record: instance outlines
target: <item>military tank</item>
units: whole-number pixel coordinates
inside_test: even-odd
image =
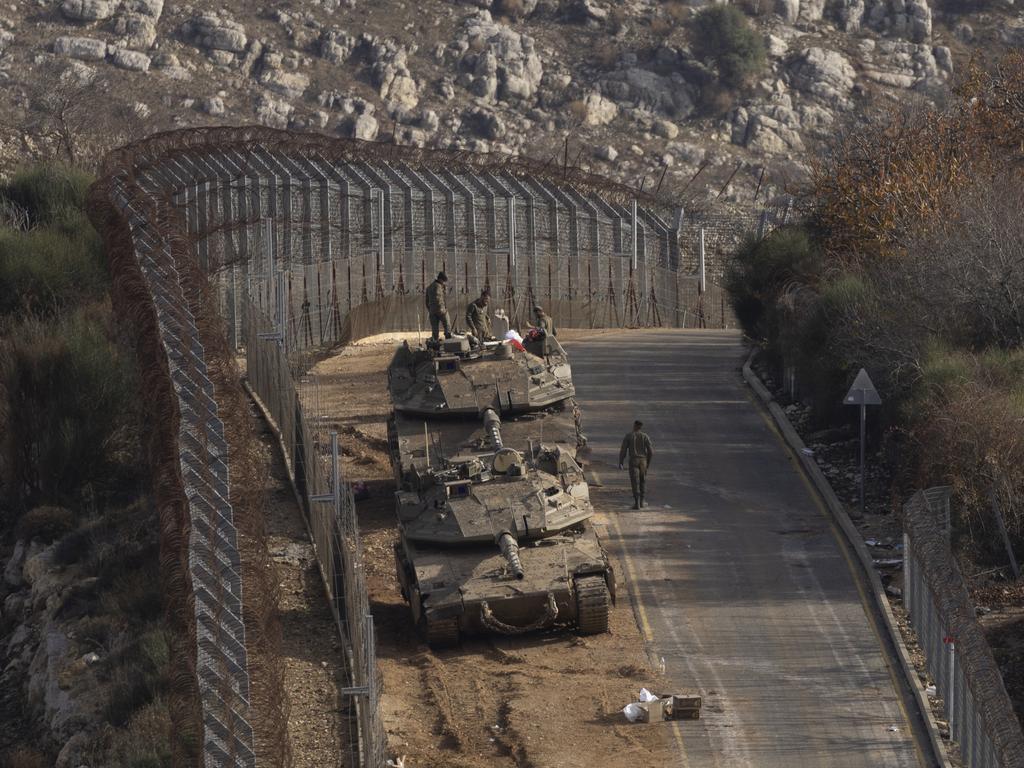
[[[529,338],[520,344],[509,341],[491,341],[474,344],[469,336],[458,336],[440,342],[436,349],[426,347],[414,349],[407,342],[398,348],[389,368],[389,386],[395,411],[424,416],[454,415],[475,416],[490,407],[501,413],[521,413],[545,408],[565,402],[574,395],[570,366],[564,350],[553,336]]]
[[[537,410],[530,388],[545,386],[551,380],[534,372],[511,397],[485,397],[481,391],[474,400],[482,406],[433,407],[421,413],[426,380],[410,384],[404,370],[397,376],[394,368],[413,369],[429,376],[432,365],[412,361],[407,346],[395,352],[390,379],[395,411],[389,423],[389,445],[397,483],[396,503],[400,537],[395,547],[396,569],[401,589],[423,636],[434,647],[454,645],[463,634],[487,633],[518,634],[558,625],[574,627],[582,634],[606,632],[615,583],[613,571],[590,520],[594,513],[583,471],[575,456],[580,436],[574,408]],[[476,366],[473,381],[494,381],[510,390],[504,354],[483,352],[479,358],[459,358],[464,370]],[[444,393],[473,391],[470,384],[434,387]],[[571,400],[570,372],[562,374],[569,382],[557,404]],[[434,352],[435,359],[466,353],[450,349]],[[403,397],[420,398],[410,411]],[[569,367],[563,351],[557,364]],[[496,370],[486,371],[489,360]]]

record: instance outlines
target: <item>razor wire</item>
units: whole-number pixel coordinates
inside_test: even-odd
[[[1024,765],[1024,736],[985,636],[949,546],[950,497],[948,488],[939,487],[916,493],[904,507],[904,603],[949,722],[950,738],[958,744],[963,762],[969,768],[1019,768]]]

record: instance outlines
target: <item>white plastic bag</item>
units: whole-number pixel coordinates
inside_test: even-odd
[[[622,711],[629,722],[636,722],[640,717],[643,710],[637,703],[630,703],[625,706]]]
[[[639,694],[638,700],[642,703],[645,703],[657,700],[659,698],[650,692],[645,688],[641,688]]]

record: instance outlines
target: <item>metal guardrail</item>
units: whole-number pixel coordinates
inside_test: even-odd
[[[1024,765],[1024,737],[996,664],[949,546],[950,514],[949,488],[939,487],[916,493],[904,507],[904,602],[949,721],[951,739],[958,744],[964,764],[970,768],[1017,768]]]
[[[162,241],[149,218],[135,208],[122,188],[115,187],[115,198],[128,222],[138,263],[151,291],[170,376],[179,404],[179,447],[180,469],[191,518],[188,563],[194,599],[194,617],[197,648],[196,672],[202,710],[205,761],[207,765],[255,766],[253,730],[249,721],[249,680],[242,608],[242,584],[237,536],[230,499],[228,448],[214,395],[214,386],[206,374],[206,363],[194,317],[190,313],[170,247]]]

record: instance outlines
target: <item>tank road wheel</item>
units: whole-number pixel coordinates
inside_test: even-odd
[[[459,644],[459,622],[457,617],[447,619],[424,619],[423,633],[429,646],[434,649],[447,648]]]
[[[577,617],[577,627],[580,634],[597,634],[607,632],[609,624],[610,594],[604,577],[600,575],[590,575],[575,578]]]

